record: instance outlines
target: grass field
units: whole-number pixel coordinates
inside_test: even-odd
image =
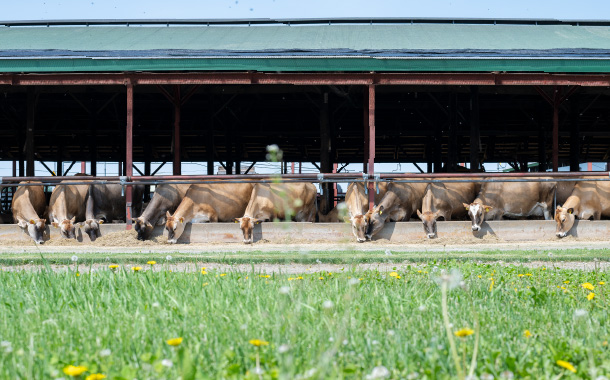
[[[87,367],[81,378],[101,373],[113,379],[206,379],[211,378],[290,379],[457,378],[470,372],[482,379],[501,378],[597,378],[610,373],[609,325],[606,272],[554,269],[551,261],[548,267],[536,269],[438,258],[413,267],[399,266],[391,274],[374,271],[349,272],[348,267],[338,273],[304,273],[300,275],[270,275],[258,273],[201,271],[171,272],[160,263],[154,273],[146,263],[138,273],[123,266],[79,273],[71,265],[69,272],[37,271],[0,271],[0,378],[71,378],[63,370],[70,365]],[[443,314],[443,291],[446,287],[447,312]],[[178,346],[167,344],[171,338],[183,338]]]

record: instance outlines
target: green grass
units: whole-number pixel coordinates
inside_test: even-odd
[[[480,323],[480,344],[475,375],[492,374],[496,379],[510,371],[515,377],[550,378],[561,374],[568,378],[593,378],[610,373],[610,326],[606,289],[610,284],[607,273],[564,270],[540,269],[439,260],[418,267],[396,267],[399,278],[375,271],[331,273],[302,273],[303,280],[282,274],[264,278],[258,273],[178,273],[167,270],[134,272],[120,268],[115,272],[105,268],[94,273],[14,271],[0,271],[0,378],[40,379],[66,377],[62,371],[69,364],[86,366],[90,373],[102,373],[113,379],[177,379],[260,378],[365,379],[377,365],[387,367],[391,378],[456,379],[456,369],[450,355],[441,310],[441,292],[436,280],[442,271],[459,268],[465,284],[449,292],[449,316],[454,330],[475,325],[474,309]],[[460,361],[470,362],[476,335],[456,339]],[[587,281],[595,285],[595,298],[589,302],[586,297],[589,292],[579,285]],[[556,360],[565,360],[576,366],[576,375],[558,366]],[[170,347],[165,340],[176,337],[185,339],[179,347]],[[268,341],[270,345],[257,348],[248,342],[253,338]],[[257,355],[260,361],[261,375],[256,374]],[[529,330],[534,336],[524,337],[524,331]]]
[[[538,250],[490,251],[401,252],[399,246],[388,255],[386,250],[362,251],[357,250],[301,251],[241,251],[225,252],[203,251],[199,253],[170,253],[173,262],[191,262],[195,264],[200,263],[211,262],[227,264],[275,263],[298,263],[309,264],[321,262],[326,263],[347,264],[385,262],[425,262],[432,260],[449,259],[459,261],[496,261],[500,260],[521,262],[558,260],[569,261],[590,261],[595,260],[610,261],[610,249],[581,249],[551,250],[554,256],[550,259],[548,255],[549,250],[542,247]],[[1,253],[0,258],[0,266],[22,265],[29,264],[71,264],[71,257],[75,254],[67,248],[65,253]],[[77,254],[80,263],[104,263],[109,262],[128,263],[145,263],[149,260],[164,262],[168,253],[86,253],[78,252]]]

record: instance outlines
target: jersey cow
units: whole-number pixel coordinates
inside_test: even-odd
[[[235,184],[203,184],[191,185],[182,201],[173,215],[166,211],[166,222],[165,227],[168,232],[168,243],[176,243],[183,233],[187,223],[229,222],[244,214],[252,193],[253,185],[245,183],[239,183]]]
[[[387,187],[387,191],[377,206],[366,214],[369,221],[366,238],[370,239],[381,230],[387,221],[409,221],[411,217],[417,210],[421,208],[423,198],[427,185],[426,183],[390,183]]]
[[[152,232],[155,225],[166,225],[166,213],[173,213],[182,201],[191,185],[189,184],[177,184],[167,183],[156,187],[154,195],[141,216],[132,220],[134,228],[137,232],[137,239],[142,241],[150,238]]]
[[[44,218],[44,214],[46,210],[46,199],[42,185],[38,186],[19,186],[13,197],[11,206],[14,222],[27,231],[28,235],[38,244],[44,244],[43,236],[46,230],[46,223]],[[32,183],[36,182],[22,182],[19,184]]]
[[[365,191],[365,183],[355,182],[349,185],[346,192],[345,202],[347,207],[348,215],[350,223],[351,223],[352,231],[358,242],[365,242],[367,238],[366,234],[369,223],[369,219],[367,213],[369,210],[369,199],[368,195]],[[388,187],[387,183],[382,182],[378,184],[379,188],[379,194],[375,193],[375,203],[379,202],[386,193]]]
[[[450,221],[453,218],[465,216],[467,212],[462,204],[473,202],[476,196],[476,192],[480,186],[474,183],[431,183],[427,185],[424,197],[422,201],[422,211],[417,210],[417,214],[423,223],[424,231],[429,239],[437,236],[437,220],[441,218],[446,221]]]
[[[572,228],[576,219],[589,220],[599,220],[601,216],[610,217],[610,182],[591,182],[583,181],[576,184],[571,195],[562,206],[557,206],[555,214],[555,220],[557,224],[556,233],[557,237],[566,237],[568,233]]]
[[[86,204],[89,185],[62,185],[63,182],[74,182],[72,181],[63,181],[55,187],[52,193],[49,204],[49,218],[53,227],[60,228],[60,233],[63,238],[72,238],[76,239],[75,228],[75,221],[81,222],[86,220]]]
[[[479,231],[484,220],[501,220],[503,217],[514,218],[534,216],[544,216],[548,221],[550,218],[550,212],[555,194],[556,183],[552,182],[488,182],[483,184],[481,191],[477,198],[470,204],[466,203],[462,204],[467,211],[472,223],[471,227],[473,231]]]
[[[88,186],[88,191],[86,207],[86,219],[84,223],[84,229],[92,242],[100,235],[99,229],[99,225],[105,222],[111,222],[114,220],[126,220],[126,198],[123,192],[122,186],[118,184],[92,184]],[[141,212],[143,199],[144,185],[136,185],[132,187],[132,209],[135,215],[139,215]]]
[[[310,183],[273,183],[269,184],[256,184],[253,189],[243,217],[234,219],[235,222],[240,224],[240,229],[243,231],[244,243],[249,244],[253,242],[253,233],[254,225],[263,222],[270,221],[275,219],[286,220],[293,220],[299,222],[313,222],[316,214],[316,199],[317,191],[315,186]]]

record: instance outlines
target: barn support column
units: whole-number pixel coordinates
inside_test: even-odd
[[[446,171],[451,172],[455,171],[458,164],[458,134],[457,136],[458,129],[457,118],[458,120],[457,99],[457,95],[455,92],[451,92],[450,96],[449,119],[449,128],[448,135],[449,133],[448,150],[448,157],[446,165]]]
[[[151,176],[151,170],[152,150],[150,140],[146,138],[144,149],[144,176]],[[144,189],[144,202],[150,201],[150,185],[146,185]]]
[[[180,132],[181,104],[181,99],[180,86],[175,84],[174,89],[174,96],[173,100],[174,108],[174,127],[173,138],[174,144],[173,149],[174,153],[173,164],[173,175],[181,175],[181,155]]]
[[[434,138],[430,141],[434,143],[434,167],[433,172],[438,173],[442,172],[442,132],[441,125],[437,124],[434,129]]]
[[[35,116],[36,98],[35,87],[31,86],[27,90],[27,110],[26,133],[25,153],[26,157],[27,166],[26,167],[26,176],[35,176],[34,164],[35,166],[34,147],[34,138]]]
[[[126,159],[125,174],[130,181],[133,174],[133,115],[134,101],[133,86],[130,80],[126,83],[127,89],[127,105],[126,136]],[[131,231],[132,225],[132,204],[133,200],[132,195],[132,185],[127,185],[125,190],[126,206],[126,229]]]
[[[368,88],[368,155],[368,172],[369,176],[374,175],[375,147],[375,139],[376,135],[375,128],[375,98],[376,94],[375,89],[375,85],[369,85]],[[368,186],[369,208],[370,211],[374,206],[375,186],[374,182],[369,182]]]
[[[556,87],[554,90],[553,115],[552,143],[552,168],[553,172],[557,172],[559,164],[559,135],[559,104],[558,100],[560,93]]]
[[[470,171],[475,172],[479,171],[480,135],[480,122],[479,115],[480,117],[479,98],[479,90],[478,86],[471,86],[470,112],[471,110],[470,117]]]
[[[363,173],[368,173],[369,146],[370,135],[369,126],[369,109],[368,111],[369,96],[368,89],[364,91],[363,102],[363,116],[364,138],[364,146],[363,169]]]
[[[90,174],[93,176],[97,176],[97,129],[94,110],[95,108],[95,103],[92,99],[89,109],[89,117],[88,121],[90,134],[91,137],[89,146],[90,152]]]
[[[331,150],[331,138],[328,93],[325,92],[319,107],[320,127],[320,173],[332,173]],[[332,202],[332,183],[321,183],[322,194],[320,206],[320,210],[323,214],[327,214],[331,210]]]
[[[580,140],[579,117],[579,96],[573,96],[570,100],[570,171],[580,171]]]
[[[207,162],[207,175],[214,175],[214,126],[213,115],[209,119],[209,123],[207,127],[207,136],[205,144],[206,144]]]

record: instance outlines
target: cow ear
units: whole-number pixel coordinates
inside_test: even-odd
[[[568,214],[573,214],[574,209],[572,208],[570,208],[567,210]]]
[[[418,217],[423,220],[422,218],[422,214],[420,210],[418,208],[417,213]]]
[[[557,210],[561,210],[562,206],[561,208],[561,205],[557,205],[556,211]]]
[[[234,218],[233,221],[235,223],[239,223],[241,219],[242,218]]]
[[[492,209],[494,208],[491,206],[484,205],[484,208],[485,212],[488,212]]]
[[[150,222],[146,222],[146,227],[153,228],[154,228],[152,224]]]
[[[103,218],[102,220],[101,218],[98,222],[98,224],[103,224],[104,222]]]
[[[384,206],[382,205],[378,207],[378,211],[379,215],[381,215],[384,209]]]
[[[166,218],[172,217],[171,216],[171,215],[169,211],[166,211]]]
[[[470,205],[465,203],[463,203],[463,207],[464,206],[466,210],[469,210]]]
[[[27,226],[27,222],[25,221],[20,221],[17,223],[19,227],[24,228]]]
[[[60,227],[58,226],[60,225],[56,222],[52,222],[51,225],[56,228]]]
[[[75,215],[74,217],[70,219],[70,222],[73,223],[75,222]]]
[[[183,224],[184,223],[184,219],[185,218],[181,217],[179,218],[179,222]]]

